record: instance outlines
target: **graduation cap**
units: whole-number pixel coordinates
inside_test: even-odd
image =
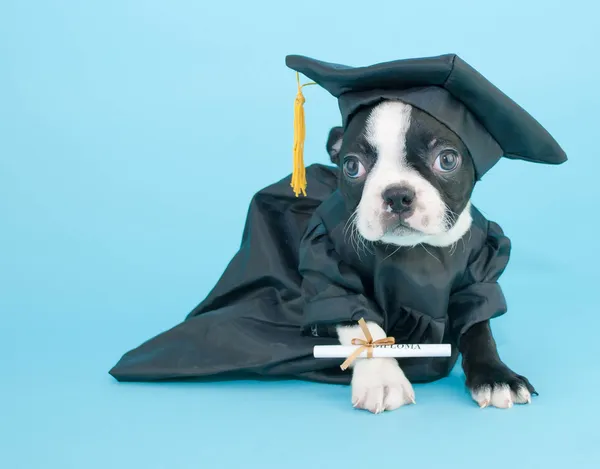
[[[344,130],[352,118],[361,107],[375,104],[383,100],[398,100],[424,111],[442,123],[459,136],[471,154],[478,180],[503,157],[547,164],[561,164],[567,160],[565,152],[543,126],[522,108],[473,68],[455,54],[448,54],[440,56],[399,60],[362,67],[354,67],[321,61],[300,55],[286,56],[286,65],[297,72],[298,88],[295,104],[294,137],[292,186],[296,195],[306,194],[306,179],[303,158],[303,148],[305,135],[302,87],[318,84],[338,99]],[[314,81],[303,86],[300,82],[300,73]]]

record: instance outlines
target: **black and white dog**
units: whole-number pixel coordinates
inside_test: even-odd
[[[365,240],[399,246],[429,245],[441,247],[452,246],[468,233],[471,225],[470,200],[475,183],[475,171],[469,152],[458,136],[428,114],[398,101],[385,101],[376,105],[364,108],[353,118],[346,132],[337,126],[330,131],[327,147],[332,162],[340,167],[340,190],[353,213],[357,231]],[[515,404],[530,403],[535,390],[526,378],[515,373],[500,360],[489,322],[485,321],[474,326],[463,336],[459,346],[467,385],[474,400],[482,407],[510,408]],[[412,386],[394,357],[356,360],[352,366],[352,402],[355,407],[377,413],[398,408],[416,400]],[[350,345],[353,338],[361,335],[359,325],[337,325],[336,330],[341,345]],[[377,324],[367,323],[375,340],[387,336]]]

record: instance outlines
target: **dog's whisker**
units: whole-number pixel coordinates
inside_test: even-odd
[[[362,260],[361,255],[361,240],[363,239],[358,230],[356,223],[356,219],[357,211],[355,211],[351,216],[349,220],[350,224],[349,223],[350,239],[350,243],[353,249],[356,253],[360,260]]]
[[[383,259],[384,261],[390,257],[391,257],[399,251],[402,247],[403,246],[400,246],[396,249],[390,254]]]
[[[451,210],[447,205],[448,204],[444,204],[445,209],[442,223],[443,223],[445,231],[449,231],[458,221],[459,217],[460,218],[458,214]]]
[[[370,244],[370,242],[363,237],[358,231],[358,228],[357,231],[357,235],[359,239],[361,242],[363,249],[365,253],[372,253],[369,246]]]
[[[355,210],[350,216],[346,222],[344,226],[344,231],[343,229],[344,235],[346,235],[348,231],[352,226],[355,222],[358,212],[358,210]]]
[[[348,240],[354,251],[358,253],[358,248],[355,231],[356,231],[356,218],[359,211],[355,210],[348,219],[345,225],[344,230],[344,238]]]
[[[454,255],[454,254],[456,251],[458,243],[458,241],[455,242],[451,244],[449,251],[451,256]]]
[[[440,259],[439,259],[428,250],[425,246],[425,244],[421,244],[421,245],[423,248],[428,254],[439,262],[441,263]]]
[[[346,222],[344,228],[344,235],[346,239],[349,239],[350,244],[360,259],[362,259],[360,254],[365,254],[369,252],[372,252],[370,248],[370,242],[363,237],[360,233],[358,229],[357,223],[358,215],[358,209],[356,209],[350,216]]]
[[[360,249],[359,245],[359,241],[357,237],[356,229],[355,228],[353,224],[352,234],[353,246],[353,248],[360,260],[361,258]]]
[[[363,253],[367,254],[372,252],[369,247],[369,243],[359,232],[357,228],[356,229],[356,234],[357,238],[359,241],[363,251]]]
[[[465,242],[465,236],[461,237],[461,238],[463,245],[463,253],[466,252],[467,248],[467,244],[470,243],[472,235],[472,231],[470,226],[467,231],[469,237],[467,242]]]

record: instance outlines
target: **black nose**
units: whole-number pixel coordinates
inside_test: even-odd
[[[394,213],[405,214],[410,211],[412,211],[415,200],[415,193],[413,189],[407,186],[393,186],[386,189],[383,193],[383,200],[387,207]]]

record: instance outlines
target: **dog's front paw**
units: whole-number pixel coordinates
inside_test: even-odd
[[[467,386],[471,393],[472,398],[476,401],[481,408],[491,406],[499,408],[510,408],[515,404],[530,404],[532,395],[537,395],[537,393],[526,377],[516,374],[505,365],[501,363],[487,364],[479,364],[471,365],[467,377]]]
[[[415,403],[415,396],[412,386],[394,358],[373,358],[357,360],[353,370],[352,385],[352,403],[355,408],[364,409],[376,414],[388,410],[394,410],[406,404]]]

